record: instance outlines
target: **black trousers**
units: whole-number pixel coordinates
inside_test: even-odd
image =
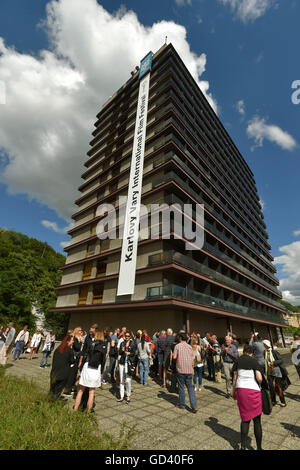
[[[268,375],[268,383],[271,395],[272,403],[275,404],[276,402],[276,394],[278,395],[281,403],[283,404],[287,403],[285,402],[285,398],[283,392],[281,388],[280,381],[277,377]]]
[[[212,356],[208,356],[207,359],[207,365],[209,378],[215,381],[215,367],[214,358]]]
[[[50,379],[50,393],[51,401],[55,401],[59,398],[67,383],[68,379],[68,377],[67,377],[62,380],[58,380],[54,377],[52,376]]]

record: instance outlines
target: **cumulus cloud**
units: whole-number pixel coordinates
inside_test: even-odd
[[[236,16],[238,18],[245,23],[250,22],[248,21],[253,21],[264,15],[269,8],[274,4],[274,0],[218,0],[225,5],[229,5]]]
[[[6,45],[0,37],[0,78],[6,85],[6,105],[1,105],[0,124],[0,153],[3,171],[0,180],[6,184],[10,193],[25,193],[55,209],[61,217],[68,218],[74,210],[73,201],[79,196],[76,188],[79,184],[95,118],[103,103],[130,77],[130,73],[149,50],[156,51],[160,48],[166,35],[175,47],[193,76],[215,110],[217,106],[209,92],[209,83],[200,79],[206,67],[206,53],[198,55],[192,52],[187,41],[185,28],[171,21],[161,21],[147,27],[140,23],[135,13],[121,8],[116,14],[110,14],[95,0],[51,0],[47,5],[47,15],[43,25],[48,34],[50,45],[49,50],[42,50],[37,55],[24,54]]]
[[[297,230],[293,232],[293,234],[296,238],[297,237],[300,235],[300,230]]]
[[[282,291],[283,298],[291,303],[296,305],[300,305],[300,241],[297,241],[290,244],[280,247],[279,251],[284,254],[274,258],[275,263],[282,266],[282,273],[287,276],[280,280],[280,288]]]
[[[72,222],[68,225],[62,228],[59,228],[56,222],[46,220],[42,220],[41,223],[45,228],[52,230],[57,233],[64,234],[69,230],[72,228],[73,224]]]
[[[261,147],[265,139],[276,144],[285,150],[293,150],[297,145],[297,143],[293,137],[287,132],[282,130],[279,126],[272,124],[267,124],[265,118],[261,118],[258,116],[254,116],[252,120],[248,124],[247,131],[248,137],[254,139],[257,146]]]
[[[244,116],[245,114],[245,104],[243,100],[239,100],[236,104],[236,108],[239,113]]]

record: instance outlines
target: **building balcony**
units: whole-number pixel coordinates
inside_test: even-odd
[[[231,313],[235,313],[245,317],[253,319],[253,321],[258,320],[263,320],[267,323],[271,321],[275,323],[282,324],[282,326],[287,326],[288,322],[279,314],[272,314],[256,311],[245,306],[240,305],[201,293],[196,291],[172,284],[164,286],[147,287],[146,299],[149,300],[167,298],[173,298],[209,307]]]

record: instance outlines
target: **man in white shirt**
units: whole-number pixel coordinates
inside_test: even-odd
[[[23,353],[24,347],[28,343],[29,337],[29,332],[27,331],[28,327],[28,325],[26,325],[22,328],[24,329],[20,331],[15,341],[15,348],[13,356],[14,360],[20,359],[20,355]]]

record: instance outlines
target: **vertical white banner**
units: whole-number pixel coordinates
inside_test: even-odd
[[[117,295],[128,295],[134,293],[137,252],[139,232],[139,226],[140,210],[142,186],[144,158],[147,118],[149,89],[150,77],[150,72],[140,80],[136,120],[130,173],[128,191],[128,196],[124,223],[124,227],[118,284]]]

